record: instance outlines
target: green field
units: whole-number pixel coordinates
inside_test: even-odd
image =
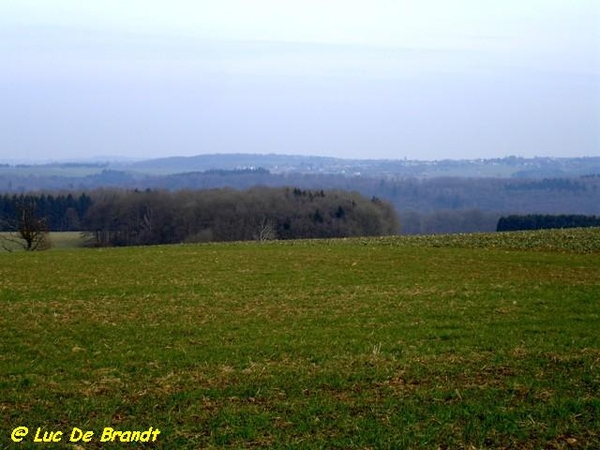
[[[154,448],[467,449],[600,449],[600,229],[479,235],[191,245],[108,249],[63,249],[59,251],[0,253],[0,412],[0,448]],[[105,427],[126,431],[161,430],[154,443],[101,442]],[[60,442],[44,445],[33,442],[39,426],[40,433],[62,431]],[[93,431],[88,443],[68,441],[74,428]],[[28,433],[18,445],[10,436],[17,427],[28,427]],[[145,435],[121,434],[123,440]]]
[[[50,232],[48,235],[50,249],[73,249],[83,247],[85,243],[81,232]],[[18,237],[18,234],[13,232],[0,232],[0,253],[7,252],[13,252],[24,251],[23,245],[24,241]]]

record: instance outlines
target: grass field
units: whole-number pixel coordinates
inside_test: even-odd
[[[109,249],[70,249],[0,254],[0,448],[138,448],[143,444],[122,442],[136,435],[123,433],[115,442],[101,442],[106,426],[121,431],[161,430],[154,443],[144,444],[155,448],[466,449],[600,449],[600,229],[486,235],[191,245]],[[41,439],[61,430],[60,442],[43,445],[34,442],[39,426]],[[93,431],[86,441],[68,442],[74,428]],[[17,427],[28,427],[28,434],[17,444],[10,437]]]
[[[50,232],[48,235],[50,249],[71,249],[83,247],[85,243],[81,232]],[[24,251],[23,245],[24,241],[19,238],[17,233],[4,232],[0,232],[0,253],[7,252],[13,252]]]

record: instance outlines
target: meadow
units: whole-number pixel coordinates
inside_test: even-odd
[[[55,250],[72,249],[84,247],[85,243],[84,237],[81,232],[48,232],[48,245],[43,246]],[[24,240],[20,238],[16,232],[0,232],[0,253],[11,252],[19,252],[24,251]]]
[[[457,449],[591,449],[600,447],[600,229],[537,232],[187,245],[100,249],[70,248],[40,252],[0,253],[0,448],[154,448]],[[122,431],[161,430],[155,441],[147,444],[124,442],[134,434],[113,435],[115,442],[101,442],[106,427]],[[51,434],[58,442],[41,445],[34,440]],[[74,427],[82,431],[69,441]],[[93,432],[84,443],[83,431]]]

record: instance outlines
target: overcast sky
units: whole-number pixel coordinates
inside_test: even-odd
[[[281,153],[363,158],[455,159],[511,156],[600,156],[600,3],[596,0],[328,0],[277,1],[273,0],[101,0],[0,0],[0,160],[51,160],[115,156],[141,158],[209,153]]]

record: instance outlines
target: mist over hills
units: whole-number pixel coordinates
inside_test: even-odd
[[[211,154],[188,157],[175,157],[134,161],[78,161],[13,165],[0,163],[0,192],[13,193],[36,191],[87,191],[100,188],[183,190],[223,188],[246,189],[256,186],[293,187],[304,189],[339,189],[358,192],[364,196],[380,198],[391,202],[400,217],[401,231],[406,234],[484,231],[494,231],[499,217],[506,214],[573,214],[600,215],[600,157],[562,158],[522,158],[513,156],[499,159],[423,161],[407,160],[363,160],[313,156],[293,156],[273,154]]]
[[[387,159],[353,159],[322,156],[238,153],[224,154],[217,153],[191,156],[181,156],[135,160],[130,158],[105,156],[87,159],[64,161],[17,163],[6,160],[7,164],[0,160],[0,165],[4,168],[28,169],[38,174],[57,169],[66,169],[86,166],[149,175],[159,175],[216,170],[244,170],[261,168],[273,173],[316,173],[350,175],[423,178],[445,176],[464,177],[566,177],[596,174],[600,173],[600,157],[572,157],[566,158],[544,157],[526,158],[515,156],[491,159],[453,159],[431,160]]]
[[[283,155],[279,154],[240,154],[211,154],[186,157],[169,157],[138,161],[124,166],[137,171],[177,173],[191,171],[224,170],[239,170],[257,168],[264,168],[273,173],[286,173],[290,172],[399,177],[426,177],[447,176],[470,177],[543,177],[574,176],[600,173],[600,157],[562,158],[541,157],[537,158],[523,158],[515,156],[493,159],[459,160],[448,159],[432,161],[399,159],[350,159],[320,156]]]

